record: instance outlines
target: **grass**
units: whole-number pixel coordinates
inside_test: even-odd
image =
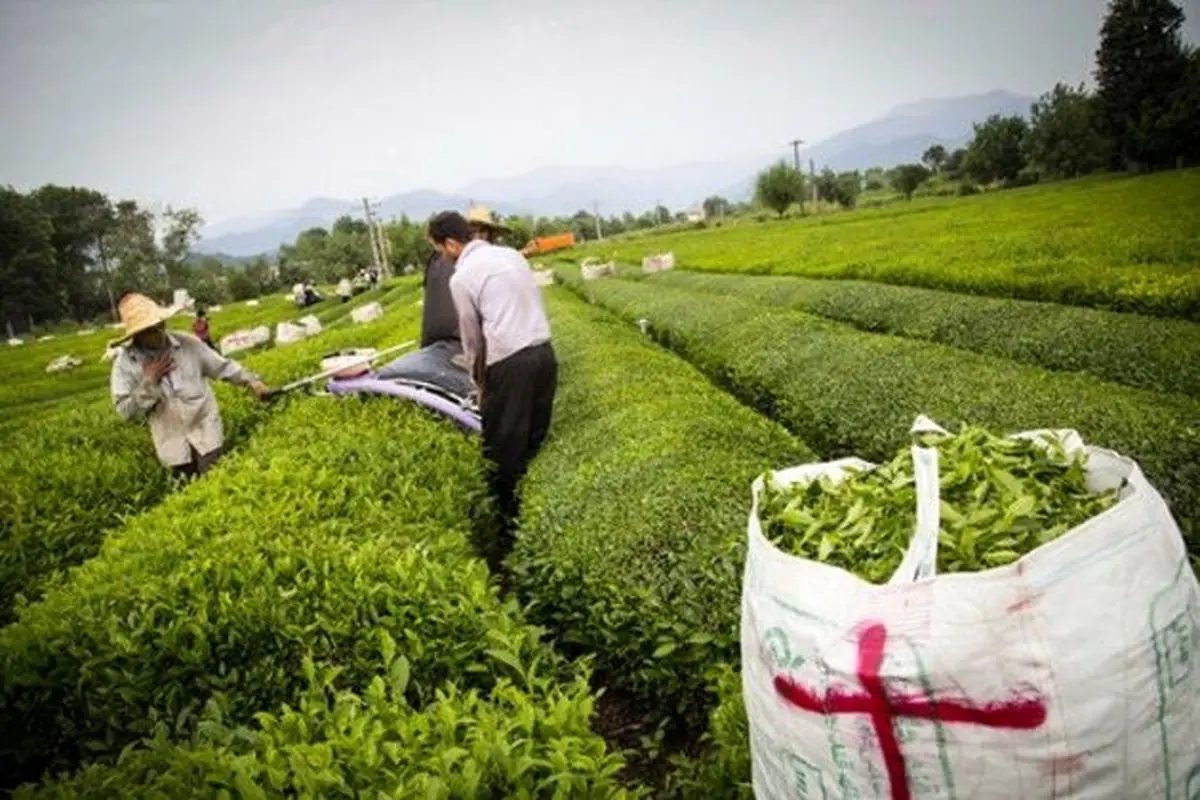
[[[572,252],[573,259],[592,256],[639,262],[651,252],[674,250],[679,265],[698,270],[865,280],[1129,311],[1200,321],[1200,168],[1139,177],[1103,176],[962,198],[931,198],[898,205],[793,221],[747,224],[638,239],[593,243]]]

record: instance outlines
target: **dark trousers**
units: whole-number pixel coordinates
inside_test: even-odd
[[[199,454],[194,447],[189,447],[191,458],[191,462],[173,467],[174,472],[178,475],[188,478],[195,478],[203,475],[218,461],[222,454],[223,448],[219,447],[203,455]]]
[[[488,462],[490,490],[497,504],[503,525],[497,560],[506,555],[512,544],[513,526],[519,511],[517,487],[529,464],[539,451],[548,434],[557,384],[557,362],[551,344],[546,343],[524,349],[486,368],[481,408],[482,419],[483,455]]]

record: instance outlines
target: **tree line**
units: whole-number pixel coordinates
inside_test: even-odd
[[[115,315],[115,301],[127,290],[145,291],[160,297],[170,295],[170,289],[188,287],[191,271],[188,262],[190,247],[197,241],[201,218],[194,209],[168,207],[164,213],[154,213],[132,200],[114,201],[101,192],[85,188],[47,185],[24,194],[8,186],[0,188],[0,323],[19,330],[65,319],[88,321],[106,313]]]
[[[909,200],[926,183],[939,178],[958,194],[971,194],[986,186],[1003,188],[1077,177],[1104,170],[1142,172],[1200,164],[1200,48],[1183,43],[1181,32],[1186,15],[1172,0],[1110,0],[1101,28],[1094,72],[1096,90],[1059,83],[1033,103],[1029,117],[993,115],[973,126],[973,135],[966,147],[950,151],[938,143],[928,147],[919,163],[903,164],[885,172],[881,169],[836,173],[827,169],[814,179],[817,199],[852,209],[863,191],[891,188]],[[781,161],[757,175],[755,201],[782,216],[793,204],[802,205],[814,192],[803,172]]]

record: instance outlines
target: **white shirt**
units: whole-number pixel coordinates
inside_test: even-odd
[[[477,240],[468,244],[460,255],[450,282],[450,290],[457,312],[463,349],[468,365],[475,365],[481,351],[485,357],[484,363],[489,367],[523,349],[550,341],[551,334],[541,292],[535,282],[532,270],[524,257],[516,250]]]
[[[157,384],[143,375],[143,365],[153,360],[155,354],[144,351],[130,344],[119,349],[111,373],[111,391],[116,410],[127,420],[147,417],[158,457],[167,467],[191,463],[191,446],[202,456],[223,445],[222,424],[215,398],[207,379],[218,378],[237,384],[247,384],[258,378],[233,360],[224,357],[191,335],[170,331],[167,336],[172,351],[173,367]]]

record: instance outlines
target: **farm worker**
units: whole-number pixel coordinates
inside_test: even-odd
[[[162,307],[146,296],[128,292],[120,301],[118,309],[125,334],[108,345],[118,349],[111,371],[111,392],[116,411],[127,420],[147,418],[158,457],[163,464],[178,473],[190,477],[203,474],[220,458],[223,442],[223,430],[218,407],[208,379],[217,378],[248,387],[262,400],[268,394],[268,387],[252,373],[233,360],[227,359],[187,333],[166,330],[166,321],[177,310]]]
[[[217,349],[213,343],[210,335],[209,324],[204,307],[197,308],[196,317],[193,324],[193,332],[197,339],[203,342],[210,348],[214,350]]]
[[[511,233],[511,229],[496,220],[487,207],[477,205],[470,208],[466,218],[474,238],[495,244],[502,234]]]
[[[427,262],[423,280],[424,295],[422,306],[422,323],[420,341],[421,349],[441,341],[452,344],[456,354],[461,352],[458,317],[450,291],[450,281],[455,269],[454,261],[435,250]]]
[[[347,302],[351,299],[352,293],[352,285],[350,280],[343,277],[336,286],[336,293],[341,297],[342,303]]]
[[[514,249],[474,239],[467,221],[459,212],[447,211],[432,217],[427,234],[436,250],[456,263],[449,287],[458,316],[463,353],[481,396],[483,454],[489,465],[489,484],[503,523],[495,558],[501,559],[512,546],[514,524],[519,510],[517,487],[529,464],[540,449],[548,433],[557,385],[557,362],[551,343],[551,333],[541,294],[527,260]]]

